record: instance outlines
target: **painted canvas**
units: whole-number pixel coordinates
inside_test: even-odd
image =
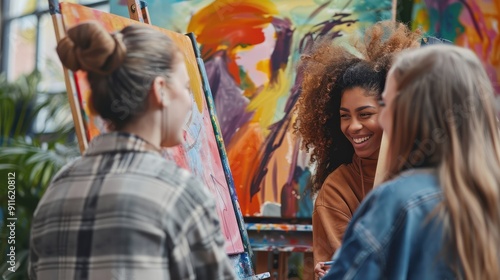
[[[413,11],[413,28],[421,28],[430,35],[452,41],[454,44],[468,48],[475,52],[483,62],[498,95],[500,94],[500,1],[496,0],[415,0]]]
[[[222,229],[226,239],[226,250],[228,254],[235,254],[244,252],[241,232],[245,232],[243,226],[237,219],[238,208],[234,211],[232,199],[237,204],[235,192],[229,187],[232,183],[224,151],[220,151],[217,142],[220,137],[218,127],[211,124],[215,116],[211,116],[208,104],[212,101],[206,98],[196,57],[191,40],[186,35],[154,27],[175,41],[183,53],[191,80],[193,104],[192,113],[185,126],[184,139],[184,145],[164,151],[165,157],[174,160],[181,166],[189,170],[202,179],[217,201],[217,210],[221,220]],[[81,22],[91,20],[97,20],[110,32],[117,31],[128,25],[140,23],[129,19],[77,5],[68,3],[60,3],[65,27],[69,28]],[[75,76],[78,92],[84,113],[84,121],[89,140],[97,135],[106,131],[106,123],[92,113],[87,105],[90,94],[90,89],[84,72],[76,71]]]
[[[300,150],[300,141],[293,133],[294,107],[300,94],[300,78],[296,70],[302,52],[310,46],[312,41],[322,36],[339,37],[343,35],[358,32],[377,21],[391,19],[392,0],[332,0],[328,1],[306,0],[212,0],[147,0],[151,24],[179,32],[193,32],[201,46],[202,57],[205,63],[208,76],[238,198],[244,217],[310,218],[312,214],[312,199],[307,191],[313,167],[308,165],[309,156]],[[128,14],[125,0],[111,0],[111,13],[122,15]]]

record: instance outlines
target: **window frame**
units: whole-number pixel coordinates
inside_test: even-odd
[[[49,14],[49,8],[41,9],[38,4],[41,1],[49,1],[47,0],[36,0],[37,4],[34,12],[13,16],[10,15],[10,0],[0,0],[0,5],[2,13],[1,15],[0,30],[0,54],[1,52],[0,61],[0,73],[5,73],[10,80],[11,75],[9,67],[10,48],[8,41],[11,34],[11,23],[16,20],[31,16],[36,16],[36,27],[35,50],[35,63],[34,70],[41,70],[39,68],[40,46],[40,23],[42,16]],[[96,2],[83,5],[92,8],[105,5],[109,5],[110,0],[96,0]]]

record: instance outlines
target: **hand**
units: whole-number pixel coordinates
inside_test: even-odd
[[[314,271],[316,276],[320,278],[325,276],[325,275],[328,271],[330,267],[330,265],[325,265],[325,263],[323,262],[318,262],[315,267]]]

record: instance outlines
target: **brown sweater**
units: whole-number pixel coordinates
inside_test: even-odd
[[[344,232],[355,211],[366,194],[372,189],[375,175],[377,160],[361,159],[354,154],[352,163],[341,165],[328,176],[321,188],[316,199],[312,216],[313,230],[313,242],[314,264],[320,261],[330,261],[336,249],[340,247]]]

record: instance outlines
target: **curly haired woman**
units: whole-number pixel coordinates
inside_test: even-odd
[[[312,152],[310,161],[318,165],[312,184],[313,192],[317,194],[312,217],[313,225],[313,245],[315,272],[317,276],[323,276],[327,267],[323,262],[330,260],[335,250],[340,247],[343,234],[357,207],[373,186],[380,145],[382,137],[382,130],[377,120],[379,109],[378,101],[383,91],[387,73],[390,68],[393,55],[406,48],[419,47],[420,32],[412,32],[403,24],[391,22],[381,22],[366,30],[364,40],[351,46],[342,45],[329,41],[322,41],[307,55],[303,56],[300,71],[304,72],[301,95],[298,105],[298,118],[295,124],[296,131],[303,139],[303,149]]]

